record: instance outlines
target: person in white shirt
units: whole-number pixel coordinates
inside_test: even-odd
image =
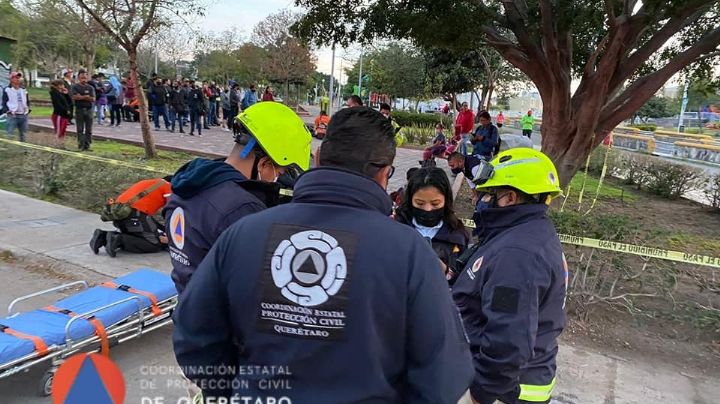
[[[10,86],[2,90],[2,101],[0,105],[0,114],[5,114],[7,119],[7,133],[8,137],[12,137],[17,127],[19,135],[19,140],[24,142],[28,126],[28,114],[30,113],[28,93],[25,89],[21,87],[22,73],[13,71],[10,75]]]

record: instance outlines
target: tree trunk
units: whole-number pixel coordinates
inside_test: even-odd
[[[494,89],[494,85],[490,85],[488,89],[487,99],[486,101],[486,105],[485,109],[488,111],[490,110],[491,106],[491,101]]]
[[[284,98],[286,105],[290,103],[289,94],[289,80],[286,80],[285,83],[285,98]]]
[[[133,82],[134,82],[139,103],[139,117],[145,153],[145,157],[148,159],[156,158],[157,156],[153,135],[151,131],[150,123],[148,113],[148,104],[144,92],[143,87],[139,80],[136,49],[128,53],[130,69],[130,75]]]
[[[480,108],[482,109],[486,109],[485,106],[487,102],[488,98],[488,95],[490,92],[491,91],[489,86],[484,86],[482,92],[482,100],[480,104]]]
[[[92,75],[94,72],[95,51],[89,51],[85,48],[85,58],[84,62],[89,75]]]

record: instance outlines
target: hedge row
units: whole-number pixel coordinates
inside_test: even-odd
[[[401,126],[434,126],[441,121],[446,128],[450,128],[452,125],[452,118],[443,114],[431,113],[414,113],[403,111],[396,111],[398,110],[392,112],[392,118]]]
[[[690,192],[704,192],[712,207],[720,209],[720,174],[708,176],[704,170],[686,165],[675,163],[656,157],[643,154],[610,150],[607,159],[607,174],[623,179],[626,184],[631,185],[668,199],[677,199]],[[601,173],[607,149],[599,147],[592,153],[588,168],[590,172]]]

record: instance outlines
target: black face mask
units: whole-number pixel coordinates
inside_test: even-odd
[[[451,172],[456,175],[462,173],[463,171],[463,169],[459,167],[455,168],[453,168],[452,167]]]
[[[430,211],[426,211],[415,207],[413,207],[413,216],[418,224],[422,226],[429,227],[434,227],[438,225],[444,216],[444,208],[435,209]]]

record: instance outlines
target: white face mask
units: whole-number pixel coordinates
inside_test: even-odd
[[[268,181],[271,183],[275,183],[279,177],[273,165],[273,167],[272,165],[274,178],[272,181]],[[263,181],[262,177],[260,173],[260,171],[258,168],[258,177],[259,181]]]

